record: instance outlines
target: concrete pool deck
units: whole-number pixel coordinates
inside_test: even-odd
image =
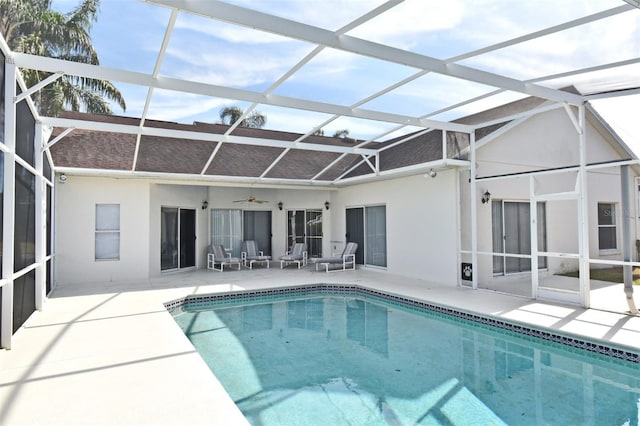
[[[163,306],[164,302],[195,294],[318,283],[356,284],[479,313],[527,323],[603,341],[640,352],[640,317],[606,311],[538,301],[486,291],[447,286],[392,275],[382,271],[366,269],[328,274],[314,271],[313,267],[281,270],[276,267],[269,270],[263,269],[217,272],[202,270],[171,274],[147,281],[74,285],[59,285],[50,296],[43,311],[34,313],[14,337],[13,349],[0,351],[0,425],[154,425],[247,424],[245,419]],[[602,293],[597,296],[603,299],[612,295]]]

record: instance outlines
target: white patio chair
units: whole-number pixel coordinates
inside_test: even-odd
[[[307,247],[305,243],[295,243],[289,251],[287,251],[285,255],[280,257],[280,263],[281,269],[286,265],[293,263],[297,263],[299,269],[303,266],[307,266]]]
[[[355,260],[355,254],[359,244],[352,242],[348,242],[340,255],[335,254],[331,257],[318,258],[312,259],[316,266],[316,270],[318,270],[319,265],[324,265],[326,269],[326,272],[334,271],[355,270],[356,261]],[[339,268],[329,269],[329,265],[340,265],[343,267]]]
[[[241,267],[241,259],[236,257],[232,257],[231,254],[227,254],[223,245],[218,244],[216,245],[210,245],[208,250],[207,257],[207,268],[211,270],[219,271],[223,271],[225,265],[231,267],[236,264],[239,271]],[[217,264],[220,268],[215,268]]]
[[[247,263],[250,270],[254,263],[266,263],[267,270],[269,267],[269,263],[272,256],[264,255],[263,251],[258,250],[258,246],[256,240],[245,240],[243,243],[243,247],[241,255],[241,259],[244,266],[247,267]]]

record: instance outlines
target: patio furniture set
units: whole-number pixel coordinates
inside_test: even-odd
[[[232,268],[237,267],[238,271],[243,266],[249,269],[253,269],[254,264],[265,264],[268,270],[273,257],[264,254],[259,248],[255,240],[247,240],[243,242],[241,256],[235,257],[225,249],[224,245],[220,244],[209,245],[207,253],[207,269],[223,272],[225,266]],[[317,272],[320,265],[324,266],[326,272],[334,271],[355,270],[355,255],[359,244],[352,242],[348,242],[341,254],[335,253],[330,257],[312,258],[310,262],[315,263]],[[307,247],[305,243],[294,243],[292,247],[284,255],[279,257],[280,265],[281,269],[290,264],[297,264],[298,268],[306,267],[309,261],[307,253]],[[329,266],[339,266],[332,268]]]

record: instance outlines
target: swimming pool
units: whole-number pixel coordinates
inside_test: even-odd
[[[640,355],[567,336],[551,333],[355,286],[315,285],[299,287],[192,297],[167,304],[168,309],[251,424],[506,424],[638,424],[640,420]]]

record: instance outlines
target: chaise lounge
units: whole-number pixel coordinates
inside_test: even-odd
[[[269,263],[272,256],[264,255],[263,251],[258,250],[258,246],[256,240],[247,240],[243,242],[243,247],[241,255],[241,259],[244,266],[247,267],[247,263],[250,270],[254,263],[266,263],[267,270],[269,267]]]
[[[356,266],[355,258],[355,254],[358,248],[358,244],[353,242],[348,242],[343,251],[339,256],[320,258],[312,259],[316,265],[316,271],[319,265],[324,265],[326,269],[326,272],[330,272],[329,265],[341,265],[341,268],[337,268],[331,269],[331,271],[348,270],[346,269],[355,270],[355,264]]]
[[[223,245],[218,244],[216,245],[210,245],[208,249],[207,258],[207,268],[211,270],[219,271],[223,271],[225,265],[229,266],[236,265],[239,271],[241,267],[241,259],[236,257],[232,257],[231,254],[226,254],[226,252]],[[216,265],[219,265],[219,268],[216,268]]]
[[[285,255],[280,257],[281,269],[286,265],[293,263],[297,263],[299,269],[303,266],[307,266],[307,247],[305,243],[296,243],[292,246],[291,250],[287,251]]]

